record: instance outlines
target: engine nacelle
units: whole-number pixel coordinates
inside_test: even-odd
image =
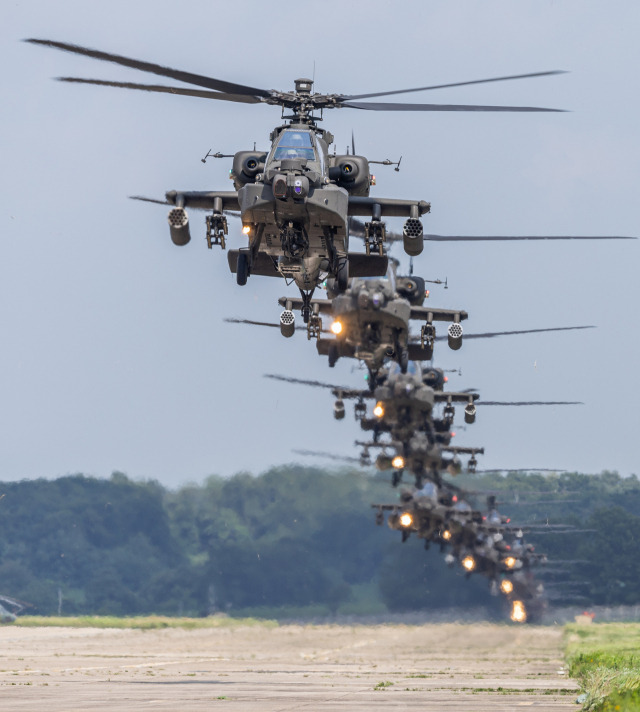
[[[445,380],[444,372],[440,369],[436,368],[431,368],[423,371],[423,383],[437,391],[442,391],[444,386]]]
[[[405,223],[403,229],[403,243],[405,251],[409,256],[418,256],[423,250],[424,246],[422,222],[417,218],[413,218],[409,217]]]
[[[253,151],[239,151],[234,156],[231,176],[234,182],[234,187],[238,190],[248,183],[254,183],[257,175],[264,171],[267,154]]]
[[[339,421],[345,417],[345,407],[343,399],[337,399],[334,404],[334,418]]]
[[[178,246],[184,246],[189,243],[191,238],[190,233],[188,216],[186,210],[182,207],[176,207],[169,210],[168,219],[171,238],[174,244]]]
[[[477,409],[472,402],[465,407],[464,412],[464,419],[466,424],[471,424],[475,422]]]
[[[400,296],[408,300],[412,306],[420,306],[424,303],[425,297],[425,280],[420,277],[396,277],[396,290]]]
[[[458,350],[461,348],[462,344],[463,331],[462,326],[458,323],[454,323],[449,326],[448,331],[448,343],[449,347],[453,350]]]
[[[345,188],[350,194],[354,195],[367,196],[369,193],[370,183],[369,164],[366,158],[362,156],[350,155],[339,155],[330,157],[331,164],[329,170],[329,176],[330,180],[334,181],[341,187]]]
[[[286,309],[280,314],[280,329],[283,336],[287,338],[292,337],[295,331],[295,317],[293,311]]]

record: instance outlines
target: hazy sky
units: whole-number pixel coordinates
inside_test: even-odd
[[[431,200],[425,231],[446,234],[639,234],[640,5],[634,0],[479,0],[386,2],[366,0],[285,3],[151,0],[101,3],[63,0],[6,3],[0,28],[2,65],[0,259],[0,480],[82,473],[107,476],[115,469],[173,486],[214,473],[255,472],[292,460],[291,448],[328,449],[353,456],[359,431],[351,416],[334,422],[330,394],[262,379],[264,371],[358,385],[364,375],[346,360],[331,370],[302,333],[287,341],[276,331],[223,324],[225,315],[276,321],[285,282],[256,277],[238,288],[221,250],[206,250],[203,213],[191,213],[192,243],[181,249],[170,243],[165,208],[127,200],[134,193],[161,198],[167,189],[228,190],[230,160],[199,162],[209,149],[229,153],[254,146],[267,149],[269,131],[280,122],[278,109],[53,82],[58,75],[162,83],[154,76],[19,42],[29,36],[70,42],[264,88],[292,89],[296,77],[315,74],[318,92],[360,93],[555,69],[571,71],[561,76],[429,92],[406,97],[417,102],[521,104],[569,109],[566,114],[386,114],[343,109],[324,116],[342,152],[354,130],[357,150],[375,160],[403,158],[401,172],[378,166],[375,195]],[[468,310],[467,332],[595,323],[597,330],[468,342],[456,353],[440,343],[435,363],[463,371],[449,382],[455,389],[477,387],[486,400],[562,399],[586,401],[583,407],[556,409],[479,409],[477,423],[457,435],[459,445],[484,445],[488,451],[481,466],[554,467],[593,472],[606,468],[638,473],[638,288],[639,243],[427,243],[415,271],[427,278],[449,278],[449,290],[432,289],[433,305]],[[244,239],[233,225],[229,243],[239,247]]]

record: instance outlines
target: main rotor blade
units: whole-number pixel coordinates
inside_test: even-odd
[[[631,240],[639,239],[634,236],[451,236],[443,235],[427,234],[423,236],[424,241],[446,241],[450,242],[469,241],[513,241],[534,240],[538,241],[543,240],[616,240],[620,239]],[[365,228],[364,221],[358,219],[350,215],[349,220],[350,233],[355,237],[359,237],[364,238]],[[386,242],[395,242],[403,240],[402,234],[386,230]]]
[[[416,88],[355,95],[342,96],[341,99],[345,101],[398,94],[415,92],[479,84],[536,77],[556,75],[566,73],[565,69],[534,73],[499,77],[446,84],[428,86]]]
[[[300,379],[292,377],[275,374],[263,374],[263,377],[290,383],[299,384],[336,390],[354,390],[350,388],[342,388],[333,384],[312,380]]]
[[[513,335],[548,332],[574,330],[579,330],[597,328],[593,325],[586,325],[584,326],[559,327],[532,329],[495,332],[490,332],[471,334],[465,334],[464,338],[467,339],[491,338],[506,335]],[[443,340],[449,337],[442,336],[435,339],[441,338]]]
[[[551,405],[583,405],[583,402],[550,401],[528,401],[514,402],[487,401],[477,400],[474,404],[484,406],[528,406]]]
[[[71,44],[42,39],[28,38],[23,41],[33,44],[41,45],[85,56],[104,61],[112,62],[126,67],[167,77],[198,86],[218,91],[234,94],[243,94],[264,97],[270,96],[270,92],[266,90],[216,79],[210,77],[182,71],[148,62],[133,59]]]
[[[161,85],[152,85],[124,82],[120,82],[69,77],[57,77],[56,80],[61,82],[87,84],[131,89],[157,93],[165,93],[186,96],[251,104],[260,103],[260,99],[250,95],[234,94],[222,93],[218,92],[165,86]]]
[[[304,456],[313,456],[325,458],[338,461],[348,462],[352,462],[357,464],[361,464],[361,459],[357,457],[339,455],[326,452],[301,449],[292,449],[292,452]]]
[[[281,325],[274,323],[243,319],[235,318],[224,318],[223,321],[227,323],[243,324],[250,325],[255,325],[275,328],[279,328]],[[307,331],[307,326],[297,325],[294,330],[301,331]],[[134,197],[134,199],[147,200],[150,202],[161,202],[159,201],[154,201],[150,199],[138,198]],[[326,329],[322,329],[322,333],[333,333]]]
[[[424,235],[424,241],[504,241],[529,240],[601,240],[630,239],[634,240],[639,238],[630,236],[454,236],[432,235]]]
[[[343,102],[338,106],[365,110],[382,111],[422,111],[445,112],[457,111],[462,112],[564,112],[567,110],[533,107],[495,106],[444,104],[377,103],[359,102]]]
[[[572,330],[577,330],[597,328],[592,325],[585,326],[559,327],[506,331],[465,334],[463,339],[475,339],[492,338],[507,335],[515,335]],[[448,335],[440,335],[435,338],[436,341],[444,341],[448,339]],[[418,343],[418,337],[412,337],[410,343]]]
[[[174,206],[167,201],[163,201],[158,199],[149,198],[144,196],[129,196],[129,199],[145,202],[161,205]]]

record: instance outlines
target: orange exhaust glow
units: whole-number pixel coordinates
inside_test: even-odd
[[[526,609],[522,601],[517,600],[513,601],[511,615],[511,620],[515,622],[522,623],[526,622],[527,616]]]

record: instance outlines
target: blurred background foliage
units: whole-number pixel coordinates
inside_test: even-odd
[[[487,581],[476,575],[467,580],[458,568],[448,569],[436,546],[427,551],[415,536],[402,545],[399,534],[375,525],[371,502],[393,503],[398,498],[385,475],[347,469],[335,470],[290,465],[272,468],[258,477],[243,472],[230,478],[215,477],[171,491],[152,481],[135,481],[118,472],[108,480],[76,475],[55,479],[0,483],[0,589],[0,593],[33,603],[30,613],[116,615],[155,614],[199,616],[221,611],[234,615],[296,616],[347,613],[373,614],[455,606],[484,605],[500,616],[500,601],[490,595]],[[608,472],[597,475],[567,473],[548,475],[514,473],[477,475],[458,479],[456,483],[495,494],[501,511],[518,523],[536,525],[527,538],[550,557],[543,576],[552,604],[635,604],[640,602],[640,481]],[[554,534],[546,524],[567,523],[577,528],[569,534]],[[486,506],[483,495],[476,496],[478,505]]]

